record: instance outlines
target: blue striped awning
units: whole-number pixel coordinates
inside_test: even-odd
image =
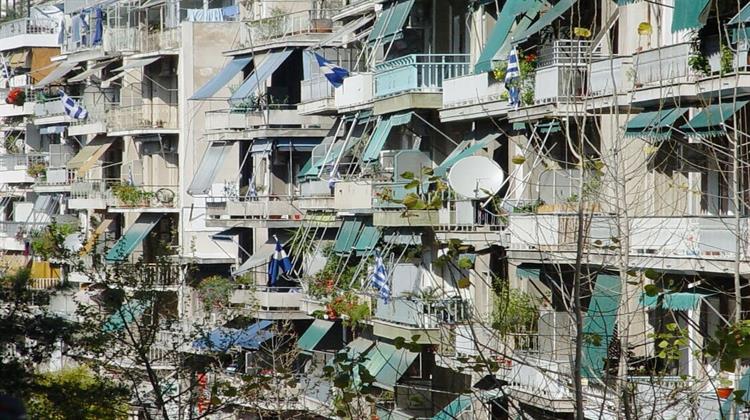
[[[239,56],[231,59],[229,63],[223,68],[212,78],[194,93],[188,100],[202,100],[211,98],[221,89],[225,86],[252,61],[252,56]]]
[[[284,62],[292,53],[294,49],[284,50],[270,53],[245,80],[235,92],[230,96],[230,102],[239,102],[245,99],[255,92],[258,86],[266,81]]]

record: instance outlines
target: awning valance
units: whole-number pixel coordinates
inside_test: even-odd
[[[202,100],[211,98],[221,89],[225,86],[252,61],[252,56],[238,56],[231,59],[227,65],[223,68],[212,78],[192,95],[188,100]]]
[[[131,226],[120,238],[114,246],[110,249],[105,258],[108,261],[125,261],[129,256],[154,228],[162,218],[163,214],[157,213],[142,213]]]
[[[295,50],[289,49],[270,53],[245,80],[231,96],[229,101],[234,102],[242,101],[256,91],[257,87],[268,79],[284,62],[291,54]]]
[[[663,139],[670,137],[673,124],[688,111],[684,108],[660,109],[662,110],[641,113],[629,120],[625,128],[625,137],[641,137]]]
[[[650,296],[644,293],[641,298],[640,304],[644,307],[654,309],[659,305],[661,308],[678,311],[684,311],[695,310],[699,308],[702,301],[707,295],[699,293],[685,292],[674,292],[672,293],[665,293],[653,296]],[[661,296],[661,303],[659,304],[659,299]]]
[[[377,18],[369,35],[367,41],[368,44],[373,45],[377,43],[385,44],[403,37],[403,28],[414,5],[414,0],[396,0],[386,3],[382,12]]]
[[[194,174],[193,179],[187,191],[191,195],[205,195],[210,193],[212,185],[216,176],[222,167],[224,161],[232,147],[232,143],[224,142],[212,142],[209,146],[204,154],[198,167]]]
[[[694,134],[700,137],[712,137],[722,135],[726,133],[723,124],[734,116],[734,114],[747,105],[748,101],[738,101],[734,102],[727,102],[708,106],[684,125],[679,128],[690,135]]]

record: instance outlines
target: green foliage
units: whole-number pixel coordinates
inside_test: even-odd
[[[27,169],[27,173],[30,177],[37,178],[42,176],[46,174],[47,166],[46,162],[35,162],[28,165]]]
[[[228,306],[230,297],[236,286],[230,279],[221,276],[215,275],[206,278],[201,281],[197,288],[200,298],[206,309],[211,310],[217,308],[222,308]]]
[[[71,419],[126,419],[128,406],[128,390],[112,382],[98,377],[85,367],[78,367],[40,375],[36,378],[34,390],[27,404],[29,418],[36,419],[60,420]]]
[[[722,44],[720,48],[720,74],[724,75],[732,73],[735,71],[734,66],[734,54],[730,48],[726,44]]]
[[[539,303],[538,299],[523,291],[511,288],[507,281],[495,279],[495,293],[493,301],[492,322],[492,328],[498,331],[500,335],[530,332],[536,330],[539,317]]]
[[[701,54],[694,54],[688,57],[688,64],[691,69],[696,73],[700,75],[707,76],[711,75],[711,68],[708,59],[705,55]]]
[[[148,192],[136,186],[125,183],[123,183],[112,186],[112,191],[115,197],[124,205],[129,207],[133,207],[147,205],[154,196],[154,192]]]
[[[64,248],[63,244],[67,236],[76,233],[78,230],[76,226],[72,224],[60,224],[53,222],[45,228],[33,233],[31,239],[31,248],[34,255],[39,256],[46,260],[53,258],[62,259],[68,257],[69,251]]]
[[[536,213],[540,206],[545,204],[544,200],[538,199],[537,200],[523,204],[524,205],[514,206],[512,213]]]
[[[308,279],[308,292],[312,297],[319,298],[324,298],[332,295],[338,290],[348,290],[352,287],[358,287],[357,281],[353,282],[354,277],[357,271],[357,262],[352,259],[348,259],[335,253],[331,244],[323,250],[323,254],[326,258],[326,262],[324,266],[312,279]]]
[[[750,358],[750,320],[744,320],[739,322],[718,330],[715,334],[715,336],[708,339],[705,345],[705,353],[714,359],[719,361],[721,369],[727,371],[733,371],[736,361],[742,359]]]
[[[356,327],[362,322],[370,318],[371,314],[369,306],[366,302],[361,302],[359,297],[352,292],[348,291],[341,295],[335,297],[326,304],[329,319],[334,319],[341,317],[345,326]]]
[[[653,339],[657,347],[657,357],[668,361],[679,361],[682,349],[688,346],[689,341],[687,328],[682,328],[678,325],[674,323],[670,323],[665,325],[666,332],[652,333],[649,337]]]
[[[523,105],[533,105],[534,101],[535,83],[535,74],[537,63],[535,54],[523,54],[523,52],[519,52],[519,70],[520,76],[507,87],[518,87],[520,90],[520,97]],[[497,63],[495,67],[492,71],[493,77],[498,81],[504,82],[507,71],[507,61],[502,61]]]
[[[384,201],[388,201],[399,204],[403,204],[406,208],[405,216],[409,216],[409,211],[420,210],[437,210],[443,207],[443,203],[442,199],[444,194],[448,189],[447,184],[439,177],[434,175],[432,169],[424,167],[419,177],[411,172],[405,172],[399,175],[401,178],[410,181],[403,187],[409,191],[403,199],[399,200],[388,197],[381,197]]]

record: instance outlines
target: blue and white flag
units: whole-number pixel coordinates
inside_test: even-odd
[[[504,82],[509,94],[509,104],[517,109],[520,105],[520,88],[518,87],[516,82],[520,79],[520,71],[518,55],[516,48],[513,48],[509,54],[507,67]]]
[[[334,87],[339,87],[343,84],[343,80],[350,75],[348,70],[344,68],[334,64],[327,60],[323,57],[316,53],[313,53],[319,65],[321,71],[329,81]]]
[[[379,291],[379,295],[385,303],[388,303],[391,294],[385,266],[380,252],[376,249],[375,254],[375,267],[370,279],[372,285],[376,287]]]
[[[288,256],[277,238],[276,239],[275,250],[272,258],[269,264],[268,273],[270,286],[274,286],[276,283],[280,273],[280,271],[287,273],[291,272],[292,266]]]
[[[88,111],[74,99],[68,96],[65,92],[61,92],[62,103],[63,103],[65,114],[70,117],[76,119],[86,119],[88,115]]]
[[[0,54],[0,61],[2,61],[2,66],[0,69],[0,78],[9,79],[11,78],[11,72],[8,66],[4,55]]]

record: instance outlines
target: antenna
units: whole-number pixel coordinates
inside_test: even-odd
[[[502,168],[495,161],[483,156],[470,156],[460,160],[453,165],[448,175],[448,183],[456,193],[467,199],[484,199],[496,194],[503,185],[504,175]]]

